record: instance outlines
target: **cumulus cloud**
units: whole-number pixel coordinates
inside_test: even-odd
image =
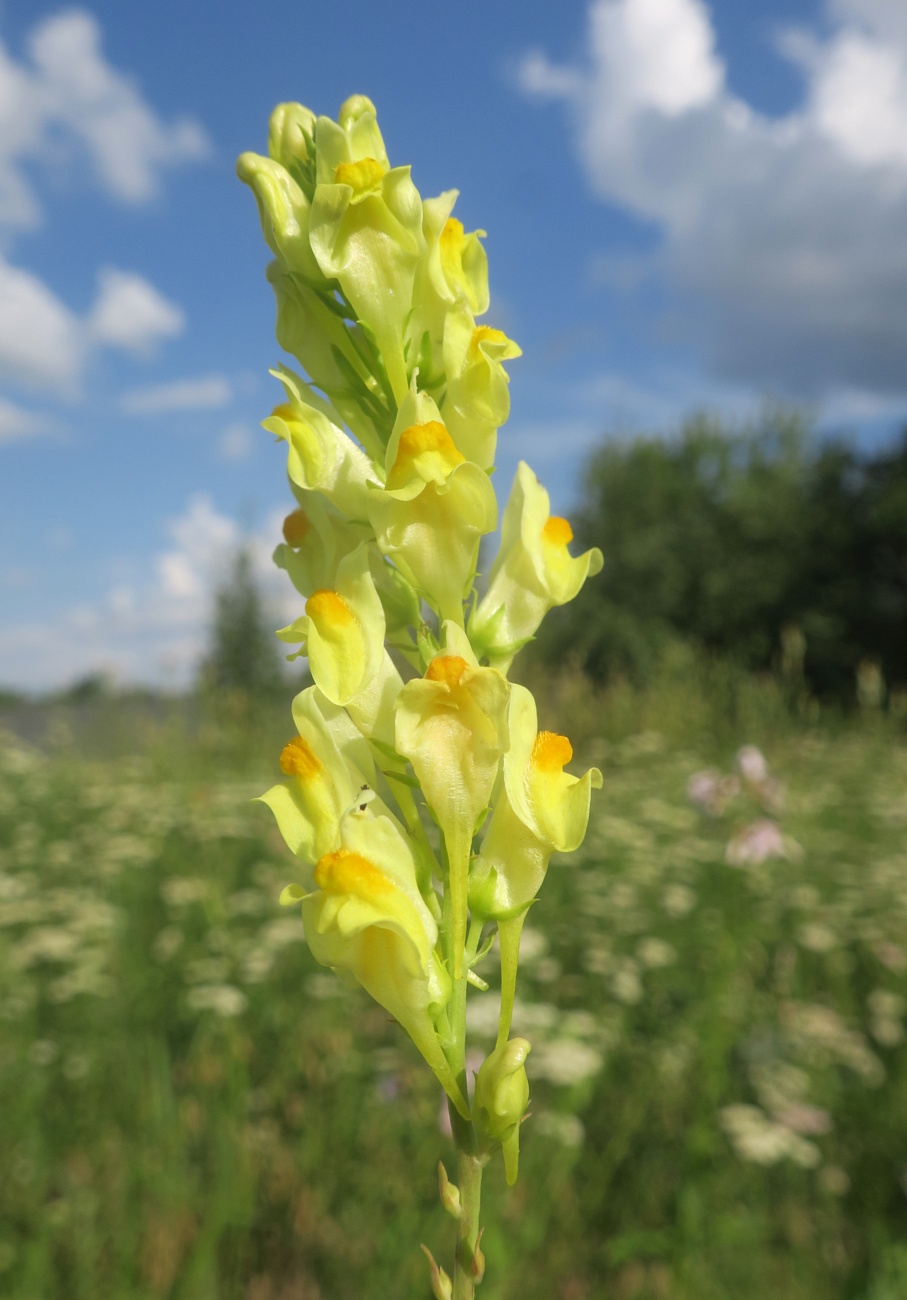
[[[137,389],[124,394],[120,401],[120,409],[126,414],[139,416],[154,415],[175,412],[223,408],[232,400],[232,387],[229,380],[222,374],[213,373],[206,375]]]
[[[67,387],[75,382],[82,369],[86,341],[80,320],[48,286],[30,272],[13,266],[0,257],[0,374],[24,384],[37,387]]]
[[[275,627],[298,615],[300,600],[285,577],[271,562],[271,553],[278,540],[285,509],[273,509],[261,528],[246,538],[236,521],[219,511],[207,494],[192,495],[182,513],[165,525],[166,544],[151,560],[149,568],[130,582],[117,581],[100,600],[60,610],[51,622],[18,623],[0,627],[0,661],[3,665],[4,682],[20,689],[44,690],[58,688],[88,673],[103,670],[121,681],[181,686],[190,683],[205,649],[211,619],[214,590],[227,574],[238,545],[248,545],[255,575],[274,612]],[[62,659],[60,645],[67,647]]]
[[[697,341],[717,378],[812,397],[831,392],[904,393],[907,326],[907,23],[901,0],[832,0],[826,36],[800,30],[784,32],[779,48],[802,69],[804,89],[802,106],[782,118],[766,117],[729,90],[707,6],[699,0],[594,0],[589,11],[589,59],[580,66],[556,66],[535,50],[521,65],[520,82],[527,95],[564,101],[571,113],[580,158],[592,186],[602,197],[656,223],[664,236],[649,268],[671,286],[686,339]]]
[[[156,193],[162,168],[206,156],[210,144],[202,126],[188,117],[165,123],[145,101],[135,83],[105,61],[98,21],[87,12],[73,8],[41,21],[32,31],[28,43],[28,58],[18,63],[0,43],[0,224],[12,227],[33,225],[40,219],[41,209],[26,167],[35,161],[48,165],[62,156],[86,157],[102,188],[123,202],[144,202]]]
[[[0,396],[0,445],[28,439],[52,433],[55,427],[54,422],[42,413],[27,410],[5,399]]]
[[[146,102],[135,84],[105,60],[98,21],[86,11],[70,9],[37,23],[28,38],[25,57],[18,61],[0,41],[0,237],[39,223],[43,215],[33,182],[39,172],[74,159],[112,196],[130,204],[146,201],[156,193],[163,168],[204,157],[210,147],[202,126],[187,117],[166,123]],[[100,270],[97,298],[89,313],[79,314],[31,269],[16,265],[0,253],[0,376],[29,387],[75,392],[93,353],[103,345],[147,356],[160,340],[179,334],[185,325],[182,310],[137,273],[109,267]]]
[[[149,354],[159,340],[180,334],[184,327],[184,314],[180,308],[166,299],[149,282],[139,275],[107,267],[99,272],[100,292],[88,320],[88,328],[92,337],[102,343],[140,354]]]
[[[147,355],[159,340],[182,332],[184,321],[182,310],[165,298],[144,277],[107,267],[101,271],[95,304],[85,317],[74,312],[40,279],[31,272],[12,265],[0,256],[0,376],[31,388],[74,390],[92,353],[101,345]]]

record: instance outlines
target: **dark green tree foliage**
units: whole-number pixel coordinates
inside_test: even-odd
[[[816,444],[799,415],[776,411],[751,430],[733,433],[707,417],[692,420],[677,439],[650,438],[604,444],[591,458],[584,480],[584,499],[573,524],[580,546],[600,545],[606,562],[602,575],[588,583],[575,603],[550,615],[538,650],[549,661],[571,656],[599,680],[618,673],[644,681],[671,642],[681,639],[759,671],[777,666],[784,626],[797,625],[806,637],[805,671],[809,687],[818,694],[853,701],[855,668],[862,659],[877,659],[889,685],[907,685],[907,435],[899,448],[866,459],[841,443]]]
[[[274,634],[273,621],[255,579],[251,556],[247,548],[240,548],[234,558],[229,574],[216,593],[209,654],[202,665],[200,677],[203,688],[253,699],[272,694],[280,689],[283,674],[280,650]]]

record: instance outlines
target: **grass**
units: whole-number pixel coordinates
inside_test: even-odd
[[[532,1115],[524,1130],[520,1182],[508,1193],[499,1167],[487,1177],[486,1300],[838,1300],[899,1300],[907,1291],[907,1067],[903,1029],[907,990],[907,749],[894,729],[871,716],[849,724],[791,712],[768,685],[678,664],[644,696],[621,687],[600,695],[575,679],[541,684],[543,722],[565,725],[606,776],[585,850],[553,866],[527,932],[516,1026],[531,1038]],[[43,753],[6,738],[0,748],[0,1288],[12,1300],[286,1300],[409,1299],[429,1293],[420,1240],[447,1259],[454,1231],[437,1200],[436,1161],[450,1156],[436,1089],[414,1051],[383,1012],[310,960],[297,917],[275,905],[295,866],[254,796],[270,781],[266,722],[251,741],[198,729],[190,740],[171,719],[139,756],[91,761],[65,741]],[[766,813],[755,789],[740,791],[719,816],[705,816],[687,799],[688,778],[705,767],[728,773],[741,743],[758,743],[785,789],[784,856],[739,868],[726,861],[728,841]],[[495,1018],[494,994],[472,993],[472,1032],[487,1049]],[[481,972],[494,984],[494,954]]]

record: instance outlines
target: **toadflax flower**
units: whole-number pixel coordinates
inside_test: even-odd
[[[451,619],[463,626],[463,599],[474,577],[480,538],[497,526],[497,503],[489,477],[479,466],[466,460],[453,441],[431,396],[417,391],[414,384],[403,401],[387,449],[385,487],[370,490],[368,511],[379,548],[399,569],[443,619]]]
[[[410,681],[402,688],[396,704],[396,748],[410,763],[444,836],[448,859],[451,896],[459,938],[454,939],[454,976],[460,972],[466,915],[467,882],[472,840],[490,801],[501,757],[508,747],[507,705],[510,685],[498,670],[480,666],[462,629],[448,621],[444,651],[431,660],[423,678]]]
[[[316,890],[308,893],[298,885],[289,885],[280,897],[285,906],[300,902],[308,947],[319,962],[349,976],[358,983],[403,1026],[459,1111],[468,1117],[469,1109],[441,1046],[435,1023],[450,998],[450,981],[435,949],[438,936],[437,924],[419,892],[414,859],[404,836],[388,816],[374,817],[367,808],[346,813],[340,828],[340,848],[319,858],[314,875]]]
[[[518,649],[534,636],[545,614],[553,607],[571,601],[577,594],[588,576],[599,573],[604,562],[601,552],[595,547],[578,557],[571,556],[567,548],[574,535],[567,520],[551,515],[549,496],[527,464],[520,461],[503,519],[500,549],[489,574],[489,588],[470,619],[469,634],[476,651],[506,671]]]

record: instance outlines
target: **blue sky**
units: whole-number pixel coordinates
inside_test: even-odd
[[[457,185],[461,219],[487,230],[493,305],[487,319],[519,340],[526,355],[511,366],[513,415],[498,444],[501,486],[521,455],[533,463],[563,513],[575,498],[584,456],[603,434],[675,429],[686,414],[705,407],[743,419],[769,397],[808,403],[822,428],[849,429],[866,444],[891,438],[907,419],[907,13],[903,0],[710,0],[601,0],[513,5],[322,4],[100,3],[77,7],[9,0],[0,9],[0,685],[45,690],[103,666],[124,681],[187,681],[203,645],[211,584],[241,534],[250,534],[264,575],[287,499],[280,451],[258,425],[279,395],[266,371],[280,359],[254,201],[232,172],[239,151],[264,148],[270,107],[290,98],[332,115],[350,92],[374,99],[393,163],[408,162],[424,196]],[[281,574],[271,589],[291,613]]]

